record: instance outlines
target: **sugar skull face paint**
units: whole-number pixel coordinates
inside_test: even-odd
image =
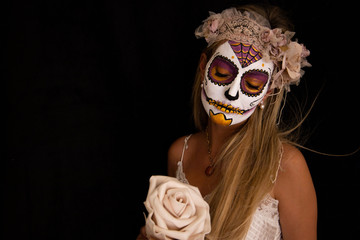
[[[213,121],[218,124],[225,125],[232,125],[243,122],[254,112],[256,107],[264,97],[268,89],[271,76],[274,66],[271,61],[267,62],[262,59],[262,55],[254,46],[232,41],[228,41],[218,47],[215,53],[207,63],[203,83],[203,87],[201,99],[205,110]]]

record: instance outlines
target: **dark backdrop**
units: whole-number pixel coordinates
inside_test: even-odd
[[[217,12],[239,1],[200,0],[196,1],[69,1],[7,2],[2,9],[5,21],[1,23],[3,74],[6,84],[6,138],[7,154],[4,162],[3,219],[3,239],[134,239],[144,222],[143,212],[149,177],[155,174],[166,174],[166,156],[168,147],[176,138],[194,131],[191,116],[191,87],[196,66],[205,41],[194,38],[194,30],[208,15],[209,10]],[[297,99],[305,113],[317,95],[317,101],[302,129],[302,140],[307,139],[305,146],[324,153],[345,154],[359,148],[359,76],[358,52],[356,41],[355,15],[345,1],[320,3],[313,5],[314,1],[280,1],[270,1],[286,9],[295,24],[296,37],[312,51],[309,60],[314,67],[308,69],[299,87],[293,87],[289,99]],[[319,239],[344,239],[358,232],[354,220],[359,216],[358,191],[360,186],[358,176],[360,169],[358,153],[351,156],[330,157],[303,150],[311,171],[317,192],[319,207]],[[285,118],[292,119],[287,113],[294,105],[288,104],[284,110]]]

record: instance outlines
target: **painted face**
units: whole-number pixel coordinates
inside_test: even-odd
[[[208,62],[206,66],[205,74],[201,99],[205,110],[215,123],[223,125],[232,125],[240,123],[249,118],[266,94],[269,87],[270,80],[274,65],[271,61],[266,62],[262,59],[262,55],[254,46],[232,41],[228,41],[218,47],[215,53]]]

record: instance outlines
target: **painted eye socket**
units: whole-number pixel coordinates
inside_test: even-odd
[[[243,74],[241,81],[241,91],[248,96],[253,97],[258,96],[263,90],[268,80],[269,76],[267,72],[260,70],[250,70]]]
[[[237,66],[224,56],[216,56],[210,65],[208,72],[208,78],[214,83],[218,85],[223,86],[229,84],[234,80],[238,73],[238,69]]]

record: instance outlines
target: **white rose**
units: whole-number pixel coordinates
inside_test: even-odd
[[[211,229],[209,209],[209,205],[207,203],[202,197],[198,188],[178,181],[176,178],[164,176],[152,176],[150,179],[150,184],[147,198],[144,204],[148,212],[148,216],[146,220],[146,232],[149,237],[154,237],[158,239],[165,240],[177,239],[182,240],[203,240],[205,235],[209,233]]]

